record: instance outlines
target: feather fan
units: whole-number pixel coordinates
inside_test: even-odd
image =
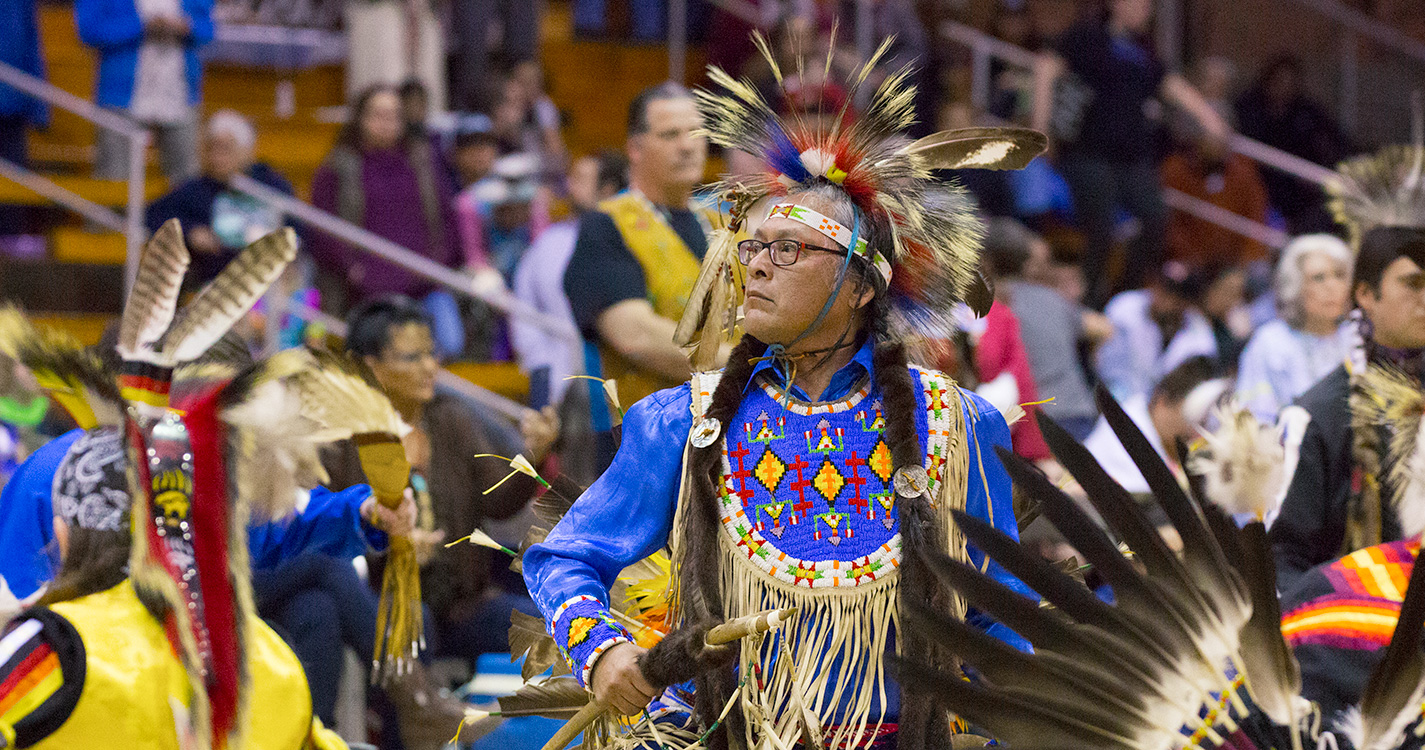
[[[1072,473],[1111,532],[1132,548],[1133,562],[1089,515],[1028,462],[1001,449],[1000,456],[1017,487],[1040,504],[1045,518],[1078,550],[1114,590],[1114,604],[1105,603],[1060,570],[984,522],[960,512],[955,519],[968,540],[1053,605],[1045,609],[1002,586],[981,571],[937,554],[927,561],[936,575],[976,607],[1034,643],[1034,653],[1024,655],[943,615],[925,611],[909,611],[907,624],[959,655],[985,679],[970,683],[921,664],[900,664],[902,678],[939,695],[946,707],[1015,748],[1083,747],[1155,750],[1199,743],[1244,748],[1301,748],[1302,738],[1295,730],[1303,711],[1297,665],[1281,634],[1270,554],[1260,522],[1239,532],[1218,508],[1195,502],[1185,493],[1144,435],[1102,390],[1098,398],[1104,416],[1152,488],[1155,499],[1185,545],[1180,556],[1167,548],[1144,508],[1106,474],[1089,453],[1049,418],[1039,415],[1040,426],[1057,459]],[[1244,678],[1239,686],[1228,680],[1226,670],[1234,665]]]

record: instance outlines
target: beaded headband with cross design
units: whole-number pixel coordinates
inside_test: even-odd
[[[892,275],[892,266],[881,253],[872,249],[864,236],[858,236],[850,229],[838,222],[810,208],[790,202],[782,202],[774,205],[768,215],[768,219],[776,217],[785,218],[800,223],[826,235],[853,254],[866,260],[875,268],[885,284],[889,285]],[[854,241],[855,247],[850,247]]]

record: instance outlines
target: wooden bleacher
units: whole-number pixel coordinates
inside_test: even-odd
[[[344,103],[344,67],[336,64],[294,72],[210,64],[205,70],[202,110],[205,114],[231,108],[254,120],[258,131],[257,156],[291,180],[301,197],[308,198],[312,177],[337,137],[341,125],[323,119],[322,114]],[[568,0],[549,2],[542,30],[542,53],[550,95],[567,119],[565,138],[572,153],[579,156],[603,148],[623,148],[626,105],[638,91],[667,79],[667,52],[661,47],[572,39],[572,13]],[[108,319],[118,312],[124,242],[119,233],[90,231],[75,217],[55,212],[58,220],[48,232],[48,261],[43,263],[4,261],[0,268],[0,292],[45,316],[47,323],[70,331],[82,341],[95,341]],[[123,210],[127,198],[126,183],[91,179],[95,127],[83,119],[56,108],[49,128],[32,134],[30,145],[33,164],[65,187],[94,202]],[[79,41],[70,6],[44,3],[40,9],[41,40],[50,82],[82,98],[93,99],[96,55]],[[452,368],[459,375],[512,398],[523,399],[529,385],[512,365],[459,365]],[[0,178],[0,202],[46,206],[48,201],[13,183]],[[296,111],[291,117],[279,118],[275,112],[277,86],[285,78],[294,84]],[[147,169],[146,199],[152,200],[169,189],[151,153]],[[701,52],[690,50],[689,71],[702,68]],[[35,287],[55,287],[43,293]]]

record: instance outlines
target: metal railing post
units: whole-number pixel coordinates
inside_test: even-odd
[[[1343,31],[1341,43],[1339,120],[1342,128],[1348,132],[1354,132],[1358,119],[1359,83],[1359,41],[1356,33],[1348,29]]]
[[[131,290],[137,275],[141,250],[146,234],[143,218],[145,198],[145,185],[147,148],[149,141],[149,133],[145,130],[131,133],[129,139],[128,159],[129,163],[125,224],[126,252],[124,281],[126,295]]]
[[[682,84],[686,82],[686,62],[688,43],[687,16],[689,0],[670,0],[668,7],[668,44],[669,80]]]
[[[971,101],[976,110],[983,111],[988,110],[992,83],[992,56],[990,52],[984,45],[975,44],[971,47],[972,55]]]
[[[855,37],[857,52],[862,62],[869,60],[876,50],[875,29],[875,22],[872,4],[873,0],[857,0],[856,5]],[[871,87],[861,87],[858,93],[857,106],[863,109],[869,104],[872,93]]]

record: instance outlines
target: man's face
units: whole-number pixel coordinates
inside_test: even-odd
[[[744,303],[744,330],[763,342],[787,344],[806,330],[820,313],[834,287],[838,273],[846,260],[844,255],[807,248],[803,250],[794,264],[789,266],[774,266],[767,250],[760,251],[746,267],[746,295]],[[842,251],[841,247],[829,237],[801,223],[782,217],[765,220],[753,237],[764,242],[780,239],[800,240],[810,245]],[[867,290],[858,298],[855,272],[848,272],[847,278],[819,330],[844,330],[856,309],[870,300],[872,294]],[[828,210],[826,206],[812,205],[823,213]]]
[[[1052,252],[1048,243],[1041,238],[1036,237],[1030,242],[1029,251],[1029,256],[1024,265],[1022,272],[1024,278],[1037,281],[1045,280],[1052,274]]]
[[[391,328],[389,342],[379,357],[365,357],[366,362],[382,387],[394,402],[424,404],[434,397],[435,380],[439,365],[434,354],[434,344],[430,328],[420,323],[411,323]]]
[[[1182,401],[1173,402],[1165,398],[1154,398],[1150,404],[1150,416],[1164,448],[1175,461],[1180,460],[1176,453],[1179,440],[1189,443],[1197,437],[1197,431],[1193,424],[1184,416]]]
[[[592,157],[585,157],[576,161],[570,169],[567,181],[569,199],[574,209],[580,213],[594,209],[599,199],[598,190],[599,165],[598,160]]]
[[[1154,320],[1160,323],[1169,323],[1179,321],[1189,308],[1191,304],[1189,300],[1170,291],[1159,282],[1150,288],[1150,314]]]
[[[707,143],[703,136],[695,134],[704,124],[692,98],[654,100],[647,107],[649,131],[629,138],[629,156],[632,171],[652,189],[694,186],[702,181],[707,152]]]
[[[408,93],[401,98],[402,113],[406,122],[412,124],[424,124],[429,117],[429,103],[427,94],[422,91],[413,91]]]
[[[455,165],[463,186],[467,186],[482,179],[490,173],[498,156],[498,150],[496,144],[492,141],[480,141],[459,147],[454,154]]]
[[[251,156],[250,152],[242,147],[232,135],[227,133],[210,134],[205,138],[203,154],[205,175],[214,179],[225,182],[234,176],[243,172],[250,166]]]
[[[1363,284],[1356,286],[1356,301],[1372,324],[1375,342],[1391,348],[1425,348],[1425,271],[1410,258],[1400,257],[1387,266],[1378,291],[1373,291]]]

